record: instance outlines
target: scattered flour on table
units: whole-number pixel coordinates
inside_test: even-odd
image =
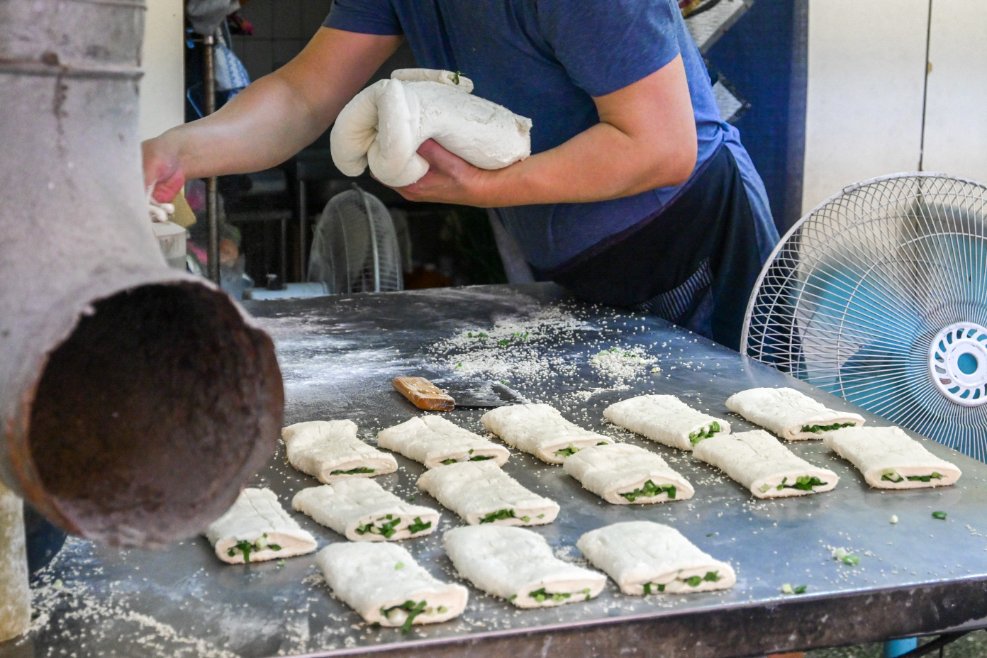
[[[575,375],[579,367],[562,353],[545,348],[578,343],[580,334],[594,329],[591,325],[562,308],[555,307],[539,310],[527,316],[514,316],[497,319],[493,325],[464,330],[427,348],[427,353],[440,364],[461,375],[503,379],[539,380],[552,375]]]
[[[101,573],[101,568],[83,564],[72,565],[62,571],[59,578],[54,575],[59,559],[69,553],[87,553],[83,540],[69,538],[56,560],[37,575],[31,585],[32,597],[32,622],[28,633],[15,643],[28,640],[32,636],[45,632],[60,646],[58,655],[86,656],[99,655],[101,646],[109,641],[120,649],[130,643],[138,646],[149,655],[161,655],[212,658],[235,658],[236,654],[199,637],[183,632],[166,622],[132,608],[124,591],[115,591],[112,583],[108,592],[99,592],[82,576]],[[72,647],[68,654],[65,647]]]
[[[628,348],[612,347],[597,353],[590,357],[590,364],[601,375],[615,380],[624,381],[649,372],[659,372],[656,357],[647,353],[642,346],[634,346]]]

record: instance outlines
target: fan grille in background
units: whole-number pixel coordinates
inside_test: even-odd
[[[747,324],[741,341],[746,353],[898,424],[987,462],[987,310],[987,186],[934,174],[912,173],[883,177],[849,187],[802,218],[784,237],[763,270],[748,307]]]
[[[353,189],[342,192],[330,199],[315,227],[310,256],[308,281],[322,283],[329,294],[394,291],[403,289],[401,258],[394,223],[389,211],[379,199],[354,185]]]

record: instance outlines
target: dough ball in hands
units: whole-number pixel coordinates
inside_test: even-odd
[[[330,133],[330,148],[334,163],[345,175],[358,176],[369,166],[373,175],[384,184],[394,187],[403,187],[414,183],[427,173],[429,164],[416,152],[427,139],[433,139],[443,147],[476,167],[489,170],[502,168],[530,156],[530,121],[491,101],[471,95],[472,81],[453,72],[422,69],[406,69],[395,72],[396,79],[381,80],[361,91],[341,111]]]

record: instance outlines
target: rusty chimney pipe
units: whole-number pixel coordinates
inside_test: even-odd
[[[271,338],[253,324],[227,295],[203,279],[167,267],[149,225],[143,187],[137,126],[139,68],[145,6],[142,0],[0,0],[0,311],[0,479],[54,523],[69,532],[115,546],[157,546],[195,534],[232,504],[242,484],[271,457],[282,421],[283,388]]]

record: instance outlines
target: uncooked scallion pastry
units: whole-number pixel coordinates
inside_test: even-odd
[[[397,540],[424,536],[434,531],[441,515],[432,508],[410,504],[382,488],[377,482],[366,479],[341,480],[333,484],[307,488],[300,491],[293,498],[292,505],[295,510],[305,513],[319,523],[343,535],[351,541],[374,541]]]
[[[500,407],[487,412],[481,417],[481,421],[488,430],[498,436],[510,446],[533,455],[548,463],[561,464],[567,457],[588,446],[612,443],[612,438],[584,429],[565,419],[558,410],[546,404],[520,404]]]
[[[318,546],[314,537],[302,528],[282,507],[271,489],[248,488],[243,490],[231,508],[208,527],[206,534],[220,560],[233,564],[262,561],[290,557],[314,552]]]
[[[314,476],[322,482],[329,483],[345,478],[358,477],[371,477],[395,472],[398,466],[394,457],[363,442],[357,436],[357,425],[351,420],[334,420],[330,421],[312,421],[293,424],[282,429],[282,438],[285,444],[289,463],[301,472]]]
[[[726,407],[731,411],[787,440],[822,439],[822,433],[843,427],[862,425],[865,419],[856,413],[836,411],[828,408],[815,400],[792,388],[755,388],[739,392],[726,399]]]
[[[604,574],[568,563],[556,557],[546,540],[536,532],[520,528],[497,526],[469,526],[455,528],[445,533],[443,539],[445,550],[459,574],[487,593],[507,600],[521,608],[551,607],[569,603],[587,601],[597,596],[605,585],[606,579]]]
[[[669,526],[647,521],[632,521],[608,525],[583,534],[576,545],[592,564],[609,574],[625,594],[642,595],[661,593],[690,593],[731,588],[736,582],[736,575],[731,565],[713,558],[693,544],[677,530]]]
[[[582,484],[584,488],[598,495],[608,502],[616,504],[643,504],[690,499],[694,494],[694,489],[684,477],[670,467],[659,455],[634,445],[618,443],[584,448],[564,461],[563,470]]]
[[[731,430],[728,422],[693,409],[673,395],[642,395],[618,402],[607,407],[603,413],[604,417],[611,422],[654,441],[674,448],[691,451],[694,445],[704,439],[719,434],[729,434]]]
[[[556,502],[531,492],[492,462],[464,462],[438,467],[427,471],[418,479],[417,486],[437,499],[442,505],[455,512],[469,524],[526,525],[538,525],[550,523],[557,517],[560,508]]]
[[[764,430],[752,430],[703,440],[695,446],[693,453],[697,458],[718,468],[750,490],[756,498],[770,498],[795,496],[828,491],[834,488],[839,477],[830,470],[817,467],[795,455],[776,438]]]
[[[341,542],[329,545],[318,553],[316,561],[334,595],[359,613],[365,621],[391,627],[401,627],[403,631],[409,631],[412,625],[442,622],[459,616],[465,608],[468,597],[467,589],[460,585],[439,581],[416,562],[410,553],[400,546],[391,542],[373,543]]]
[[[898,427],[849,427],[825,434],[823,441],[826,446],[851,463],[863,474],[866,482],[872,487],[886,489],[901,489],[934,487],[952,485],[959,479],[961,472],[958,467],[932,454],[919,442],[909,437],[907,433]]]
[[[510,456],[509,451],[503,447],[465,429],[440,416],[434,415],[426,415],[421,417],[414,417],[404,423],[379,431],[377,438],[378,444],[382,447],[399,453],[430,468],[445,464],[490,461],[498,465],[504,464]]]

